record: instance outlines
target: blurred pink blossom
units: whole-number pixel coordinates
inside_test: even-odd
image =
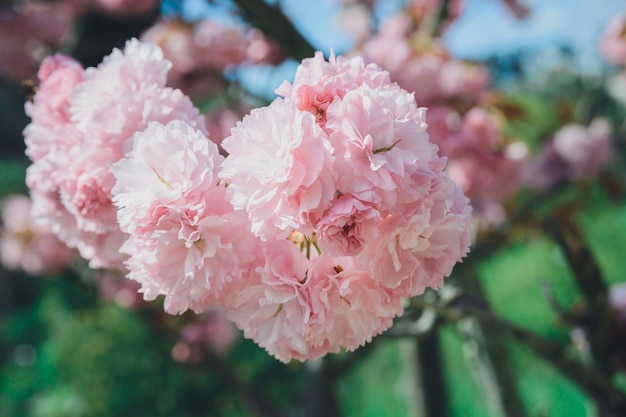
[[[99,272],[96,278],[96,284],[100,297],[105,300],[110,300],[122,307],[127,308],[134,309],[144,304],[141,294],[139,293],[140,285],[136,282],[128,279],[113,271],[104,270]]]
[[[2,214],[2,227],[0,231],[0,258],[4,266],[9,269],[18,269],[34,275],[43,274],[61,269],[69,265],[74,252],[56,238],[50,229],[37,223],[31,215],[31,202],[28,197],[20,195],[12,195],[4,200]]]
[[[237,340],[238,333],[233,323],[226,318],[225,311],[219,307],[211,307],[193,318],[191,322],[187,324],[180,330],[179,341],[172,349],[172,355],[174,359],[180,362],[197,363],[201,361],[207,349],[212,352],[219,354],[224,352],[232,346]]]
[[[622,66],[626,65],[626,17],[622,14],[613,17],[609,22],[599,42],[599,49],[606,60],[613,64]]]
[[[281,361],[313,359],[342,348],[353,350],[390,326],[394,317],[402,313],[401,297],[419,295],[429,286],[438,288],[457,262],[468,252],[470,243],[468,200],[444,171],[445,163],[426,134],[425,110],[416,106],[413,96],[390,81],[388,74],[375,65],[365,65],[360,58],[331,57],[327,62],[320,53],[302,62],[292,83],[283,83],[276,92],[281,95],[267,107],[255,110],[234,128],[223,144],[228,153],[221,176],[228,184],[227,193],[236,208],[249,210],[253,233],[263,238],[264,265],[257,267],[240,290],[225,293],[222,302],[237,325],[250,337]]]
[[[26,2],[24,7],[12,8],[4,6],[0,7],[0,59],[0,75],[16,80],[33,79],[37,73],[37,68],[45,56],[70,40],[72,34],[73,20],[79,12],[70,1],[59,1],[57,2]]]

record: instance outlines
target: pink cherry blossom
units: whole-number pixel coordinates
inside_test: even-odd
[[[311,316],[311,305],[307,282],[309,261],[290,240],[273,240],[264,243],[265,262],[260,264],[246,279],[246,285],[239,290],[226,293],[222,301],[228,312],[228,316],[243,331],[246,338],[252,339],[263,348],[283,362],[287,362],[293,358],[303,360],[310,359],[306,340],[308,324]]]
[[[332,258],[326,254],[309,261],[291,242],[284,240],[272,240],[264,246],[267,261],[263,268],[257,268],[258,276],[239,292],[231,294],[227,302],[229,315],[244,332],[245,336],[254,340],[281,361],[288,362],[293,359],[302,361],[316,359],[330,352],[339,352],[341,348],[353,350],[369,341],[377,334],[391,326],[393,318],[402,313],[401,299],[369,277],[366,270],[353,264],[352,258]]]
[[[25,131],[28,154],[34,163],[27,173],[27,183],[33,192],[34,210],[42,221],[48,224],[65,243],[77,249],[93,268],[106,267],[121,267],[124,256],[119,253],[119,245],[126,239],[116,223],[116,210],[111,201],[111,190],[116,180],[108,169],[132,146],[132,134],[146,128],[150,121],[182,120],[204,131],[204,120],[188,98],[180,91],[165,87],[166,76],[171,64],[165,60],[159,47],[132,39],[122,51],[116,49],[96,68],[89,68],[83,72],[75,62],[61,56],[51,58],[45,62],[40,73],[42,80],[41,92],[36,93],[33,105],[27,105],[27,111],[34,118]]]
[[[372,276],[382,281],[386,287],[398,292],[401,296],[410,297],[421,294],[428,287],[439,289],[443,284],[443,279],[450,274],[455,263],[467,254],[471,243],[469,223],[471,209],[466,198],[458,188],[455,183],[445,176],[439,176],[432,184],[431,193],[424,199],[417,202],[400,215],[389,216],[381,222],[379,239],[366,247],[359,259],[369,266]]]
[[[399,294],[387,289],[371,276],[367,269],[359,265],[350,257],[331,258],[327,255],[323,255],[313,261],[309,270],[309,282],[312,304],[311,324],[307,340],[311,357],[316,358],[329,352],[338,353],[342,348],[351,351],[371,341],[374,336],[391,327],[394,317],[402,315],[403,309]]]
[[[36,222],[31,213],[31,202],[28,197],[20,195],[11,195],[3,202],[2,219],[2,228],[0,228],[0,259],[5,268],[18,269],[34,275],[53,272],[69,265],[73,252],[57,239],[49,228]]]
[[[610,157],[612,148],[612,130],[610,125],[606,119],[600,118],[595,118],[588,127],[578,124],[569,124],[561,127],[555,135],[553,139],[555,153],[566,165],[566,174],[570,179],[577,180],[595,173],[606,164]]]
[[[198,312],[215,303],[221,292],[247,274],[251,263],[256,261],[257,241],[250,233],[245,213],[235,211],[225,199],[226,190],[216,177],[216,170],[223,160],[216,147],[202,132],[180,121],[173,121],[164,126],[156,122],[134,136],[134,146],[127,156],[112,167],[117,182],[112,192],[117,209],[120,228],[130,236],[120,250],[130,256],[126,264],[129,271],[128,277],[140,283],[145,300],[150,300],[165,294],[165,310],[173,315],[191,309]]]
[[[624,29],[626,26],[626,17],[622,14],[613,17],[609,22],[600,40],[599,45],[600,51],[607,61],[613,64],[622,66],[626,65],[626,37],[624,33]]]
[[[384,214],[394,210],[398,204],[406,203],[418,198],[429,189],[429,162],[438,159],[436,146],[429,142],[426,130],[425,109],[418,109],[412,95],[394,85],[375,88],[364,85],[346,93],[344,98],[335,102],[328,108],[326,129],[329,133],[329,139],[335,151],[335,162],[334,167],[338,175],[337,188],[340,194],[350,194],[364,202],[371,203]]]
[[[335,184],[330,145],[326,134],[315,122],[315,117],[307,112],[299,111],[291,100],[277,99],[267,107],[254,110],[233,128],[231,136],[222,141],[222,145],[229,155],[219,176],[228,183],[228,195],[236,209],[246,209],[255,233],[265,239],[280,236],[286,237],[294,230],[311,234],[315,222],[329,205],[335,193]]]
[[[195,317],[187,324],[182,328],[179,334],[179,342],[172,348],[172,355],[174,359],[180,362],[195,363],[199,362],[208,350],[218,354],[224,352],[236,342],[238,334],[232,322],[227,319],[224,310],[219,307],[209,307],[203,312]]]
[[[374,87],[391,84],[388,73],[373,65],[366,65],[360,57],[349,59],[342,56],[337,57],[331,56],[329,61],[325,60],[321,52],[317,52],[314,57],[303,60],[297,70],[293,84],[285,82],[275,90],[277,94],[291,99],[300,110],[305,110],[315,115],[318,121],[324,121],[327,107],[334,101],[343,97],[346,92],[364,84]]]

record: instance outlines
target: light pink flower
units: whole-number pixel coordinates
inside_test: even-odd
[[[142,305],[146,305],[139,292],[140,286],[137,282],[127,279],[119,274],[108,270],[103,270],[98,273],[95,280],[99,295],[102,299],[112,301],[124,308],[135,309]]]
[[[11,195],[4,201],[2,213],[2,227],[0,231],[0,259],[5,268],[22,270],[33,275],[53,272],[69,265],[73,252],[55,237],[51,230],[44,225],[37,224],[31,214],[31,202],[28,197],[19,195]]]
[[[150,300],[165,294],[165,310],[171,314],[181,313],[189,309],[200,312],[217,301],[221,292],[244,277],[257,255],[257,242],[250,232],[245,213],[235,211],[225,199],[225,188],[216,175],[216,169],[223,159],[219,154],[216,145],[207,139],[204,134],[183,122],[173,121],[165,126],[153,122],[145,131],[135,134],[133,151],[111,168],[118,182],[113,189],[114,202],[118,208],[118,218],[121,229],[130,236],[120,250],[130,256],[126,264],[129,271],[128,277],[141,283],[145,300]]]
[[[588,127],[577,124],[569,124],[560,128],[553,138],[555,154],[566,164],[566,175],[571,179],[579,179],[594,174],[606,164],[610,157],[612,149],[612,130],[607,120],[602,118],[595,118]]]
[[[122,256],[118,250],[125,237],[115,222],[116,210],[111,201],[111,189],[116,181],[108,169],[132,146],[132,134],[146,128],[150,121],[167,122],[171,120],[182,120],[201,130],[205,129],[204,120],[188,98],[179,91],[165,86],[167,72],[171,64],[163,58],[161,50],[152,44],[142,43],[134,39],[126,43],[125,51],[115,50],[96,68],[89,68],[83,72],[75,62],[60,56],[48,59],[41,69],[42,82],[41,93],[36,93],[33,105],[27,105],[27,110],[33,117],[32,123],[25,129],[27,152],[34,162],[27,174],[27,183],[32,191],[37,213],[41,221],[47,223],[66,244],[77,249],[93,268],[106,267],[121,267]],[[45,206],[54,211],[44,211]]]
[[[341,99],[347,92],[354,89],[363,84],[375,87],[391,84],[388,73],[382,70],[375,65],[365,65],[360,57],[349,59],[342,56],[336,57],[332,55],[329,61],[325,60],[321,52],[317,52],[314,57],[303,60],[297,70],[293,84],[286,81],[276,89],[276,93],[293,101],[299,109],[307,111],[315,115],[317,120],[321,122],[326,120],[325,112],[328,106],[335,100]]]
[[[335,193],[334,175],[332,168],[331,148],[325,133],[315,122],[315,118],[309,113],[299,111],[290,100],[277,99],[267,107],[255,109],[232,129],[232,134],[221,143],[229,155],[219,176],[228,183],[228,195],[236,209],[246,209],[255,233],[265,239],[277,236],[287,237],[294,230],[311,233],[315,221],[329,205]]]
[[[293,359],[302,361],[316,359],[330,352],[339,352],[342,348],[353,350],[369,341],[374,336],[391,326],[393,318],[403,312],[400,299],[368,276],[366,270],[354,265],[351,258],[332,258],[324,254],[309,262],[292,242],[273,240],[264,245],[267,261],[265,267],[257,269],[258,278],[228,299],[229,315],[244,332],[245,336],[254,340],[281,361],[288,362]]]
[[[246,338],[252,339],[263,348],[283,362],[287,362],[293,358],[301,360],[309,359],[309,351],[306,339],[311,313],[310,295],[306,284],[309,264],[307,259],[290,240],[274,240],[264,242],[265,262],[261,264],[247,277],[246,284],[240,290],[226,293],[222,301],[228,312],[228,316],[243,331]]]
[[[609,22],[599,42],[599,49],[602,54],[610,63],[623,66],[626,65],[626,36],[624,32],[626,25],[626,17],[622,14],[613,17]]]
[[[404,204],[419,198],[429,189],[430,165],[431,161],[439,159],[436,146],[430,143],[426,132],[425,109],[418,109],[412,96],[395,85],[375,88],[365,85],[348,92],[342,100],[338,100],[328,108],[326,128],[335,153],[334,167],[338,175],[337,188],[340,194],[349,194],[362,201],[374,205],[383,215],[399,208],[397,204]]]
[[[338,353],[342,348],[351,351],[371,341],[373,337],[390,327],[394,317],[402,315],[403,309],[398,293],[388,290],[378,281],[372,278],[367,269],[355,263],[353,258],[348,257],[332,258],[327,255],[322,255],[311,263],[309,271],[309,282],[312,304],[310,324],[307,340],[310,357],[317,358],[329,352]]]
[[[237,339],[238,333],[233,323],[226,318],[225,311],[219,307],[210,307],[200,314],[196,316],[182,328],[179,334],[179,342],[172,348],[172,355],[175,360],[179,362],[196,363],[202,360],[208,350],[218,354],[225,352],[234,344]]]

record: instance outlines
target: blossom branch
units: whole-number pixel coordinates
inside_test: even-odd
[[[560,247],[570,267],[577,284],[585,300],[586,308],[586,316],[582,324],[588,333],[592,355],[595,363],[599,370],[607,375],[611,374],[610,368],[604,359],[608,357],[606,353],[606,343],[608,328],[609,309],[608,300],[608,289],[603,279],[601,271],[592,253],[585,245],[582,235],[567,212],[555,215],[556,222],[549,222],[544,225],[545,230]]]
[[[488,325],[493,331],[509,337],[530,349],[551,363],[595,401],[600,409],[608,415],[614,417],[625,415],[626,411],[626,395],[612,384],[601,374],[595,370],[586,367],[578,361],[569,357],[561,346],[534,334],[488,312],[470,308],[465,309],[439,305],[414,298],[411,302],[414,308],[427,308],[434,309],[440,317],[452,322],[458,322],[467,317],[472,317],[481,323]]]
[[[262,0],[234,0],[234,2],[240,9],[244,18],[251,24],[256,27],[269,37],[273,39],[293,58],[299,60],[312,56],[315,51],[308,41],[305,39],[295,27],[289,18],[282,13],[278,6],[273,6]]]

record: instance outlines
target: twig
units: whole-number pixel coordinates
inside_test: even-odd
[[[268,4],[262,0],[233,0],[236,5],[241,9],[243,17],[252,25],[259,29],[267,36],[274,40],[286,51],[288,55],[297,60],[301,60],[305,58],[313,56],[315,50],[311,45],[299,32],[289,18],[282,13],[278,6],[273,6]]]
[[[586,367],[576,360],[569,357],[561,346],[514,325],[488,312],[475,310],[461,310],[449,307],[424,302],[418,298],[413,298],[412,305],[416,308],[432,308],[442,317],[452,322],[457,322],[466,317],[473,317],[481,323],[488,325],[491,330],[511,338],[528,348],[551,363],[565,375],[575,383],[595,401],[599,408],[609,416],[618,417],[626,415],[626,395],[614,386],[603,375],[592,369]]]

